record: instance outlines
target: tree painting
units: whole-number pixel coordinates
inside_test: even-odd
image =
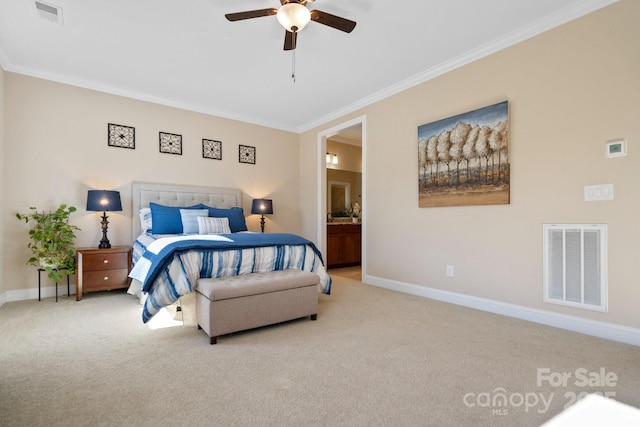
[[[508,151],[509,145],[508,100],[500,103],[427,124],[418,127],[418,163],[419,207],[509,204],[510,187],[509,189],[510,171]]]

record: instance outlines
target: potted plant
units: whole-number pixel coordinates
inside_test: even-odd
[[[361,210],[359,203],[356,201],[353,205],[349,206],[347,210],[348,215],[352,218],[352,222],[357,223],[358,221],[358,217],[360,216]]]
[[[30,212],[26,214],[16,213],[17,218],[33,226],[29,231],[30,241],[27,246],[32,252],[32,256],[28,259],[27,263],[41,268],[47,272],[49,278],[58,283],[65,274],[71,274],[75,272],[76,262],[74,243],[75,231],[81,230],[78,227],[69,223],[70,214],[76,211],[75,207],[61,204],[54,212],[38,212],[37,208],[30,206]]]

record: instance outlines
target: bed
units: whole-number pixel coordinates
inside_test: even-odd
[[[331,279],[326,272],[321,254],[313,243],[297,235],[285,233],[257,233],[247,231],[242,204],[242,193],[239,189],[197,186],[187,186],[134,182],[132,186],[133,230],[133,268],[128,276],[133,279],[128,292],[139,297],[143,305],[142,320],[146,323],[163,308],[194,292],[199,278],[222,277],[260,272],[293,269],[316,273],[321,278],[317,288],[320,293],[331,294]]]

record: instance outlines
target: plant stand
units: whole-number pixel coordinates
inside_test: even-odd
[[[41,272],[45,271],[45,269],[39,268],[38,269],[38,301],[41,301]],[[67,273],[67,296],[70,296],[70,283],[69,276]],[[58,301],[58,282],[55,282],[56,300],[57,303]]]

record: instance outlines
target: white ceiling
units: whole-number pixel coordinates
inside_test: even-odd
[[[292,53],[283,51],[284,30],[273,16],[228,23],[225,13],[280,6],[277,0],[43,0],[62,8],[63,24],[51,23],[37,15],[33,0],[0,0],[0,66],[9,71],[290,131],[301,132],[605,6],[618,0],[320,0],[307,7],[358,21],[355,30],[350,35],[312,21],[299,35],[295,58],[296,82],[292,81]]]

